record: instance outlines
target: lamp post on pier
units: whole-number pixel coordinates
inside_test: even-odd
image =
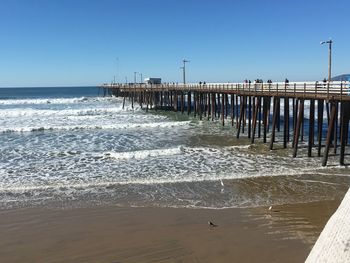
[[[142,78],[143,80],[142,75],[143,77],[142,73],[138,73],[140,74],[140,83],[141,85],[143,83]]]
[[[183,59],[183,67],[181,67],[183,70],[183,83],[185,86],[186,82],[186,66],[185,66],[187,62],[191,62],[185,59]]]
[[[332,49],[332,45],[333,41],[331,39],[327,41],[321,41],[320,43],[321,45],[325,44],[329,44],[329,55],[328,70],[328,81],[331,81],[331,63]]]
[[[136,84],[136,74],[139,73],[135,71],[134,74],[134,84]]]

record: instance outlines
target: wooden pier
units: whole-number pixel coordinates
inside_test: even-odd
[[[334,154],[339,154],[339,165],[345,165],[345,149],[348,143],[350,112],[350,91],[348,82],[299,82],[297,83],[234,83],[212,84],[160,84],[156,85],[148,84],[125,84],[103,85],[104,94],[112,94],[119,97],[123,97],[123,108],[126,99],[130,99],[132,108],[136,102],[144,109],[162,109],[191,114],[200,119],[219,120],[224,125],[235,126],[237,139],[244,133],[254,143],[257,138],[262,138],[263,143],[269,143],[269,149],[273,151],[277,132],[283,131],[283,148],[293,147],[293,157],[297,157],[299,145],[301,141],[307,142],[307,156],[312,158],[313,148],[317,150],[316,156],[322,157],[322,165],[326,167],[331,147]],[[271,139],[267,142],[268,134]],[[308,113],[308,120],[304,116]],[[280,113],[283,106],[283,115]],[[304,125],[307,120],[309,125]],[[324,124],[324,118],[328,121]]]

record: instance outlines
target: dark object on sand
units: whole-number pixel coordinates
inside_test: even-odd
[[[210,227],[217,227],[219,226],[210,221],[208,221],[209,228]]]

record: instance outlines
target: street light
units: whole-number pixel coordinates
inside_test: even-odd
[[[329,55],[328,70],[328,81],[331,81],[331,57],[332,45],[333,41],[331,39],[327,41],[321,41],[320,43],[321,45],[325,44],[329,44]]]
[[[142,80],[142,73],[138,73],[140,74],[140,83],[144,82]]]
[[[191,62],[185,59],[183,59],[183,67],[181,67],[183,70],[183,82],[185,86],[186,82],[186,70],[185,66],[187,62]]]
[[[139,72],[134,72],[134,84],[136,84],[136,74]]]

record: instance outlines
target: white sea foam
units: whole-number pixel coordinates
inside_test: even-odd
[[[101,108],[94,108],[72,109],[61,109],[57,110],[53,109],[34,109],[30,108],[26,109],[6,109],[0,111],[0,118],[21,117],[36,117],[59,116],[77,116],[98,115],[119,114],[125,112],[121,107],[105,107]]]
[[[117,100],[117,98],[107,97],[78,97],[76,98],[49,98],[27,99],[10,99],[0,100],[0,105],[31,105],[50,104],[76,104],[89,102],[94,101],[110,101]]]
[[[100,124],[92,125],[75,125],[53,126],[54,125],[48,126],[36,126],[14,127],[4,127],[0,128],[0,133],[23,132],[51,131],[62,131],[85,130],[105,130],[136,129],[141,129],[164,128],[169,128],[188,125],[191,122],[187,121],[183,121],[181,122],[164,122],[142,123],[136,123],[108,124],[98,125]]]
[[[152,157],[167,156],[179,154],[183,153],[182,152],[182,147],[178,146],[180,147],[173,148],[163,149],[145,150],[128,152],[109,152],[105,153],[105,157],[109,158],[113,158],[118,160],[139,159],[143,159]]]

